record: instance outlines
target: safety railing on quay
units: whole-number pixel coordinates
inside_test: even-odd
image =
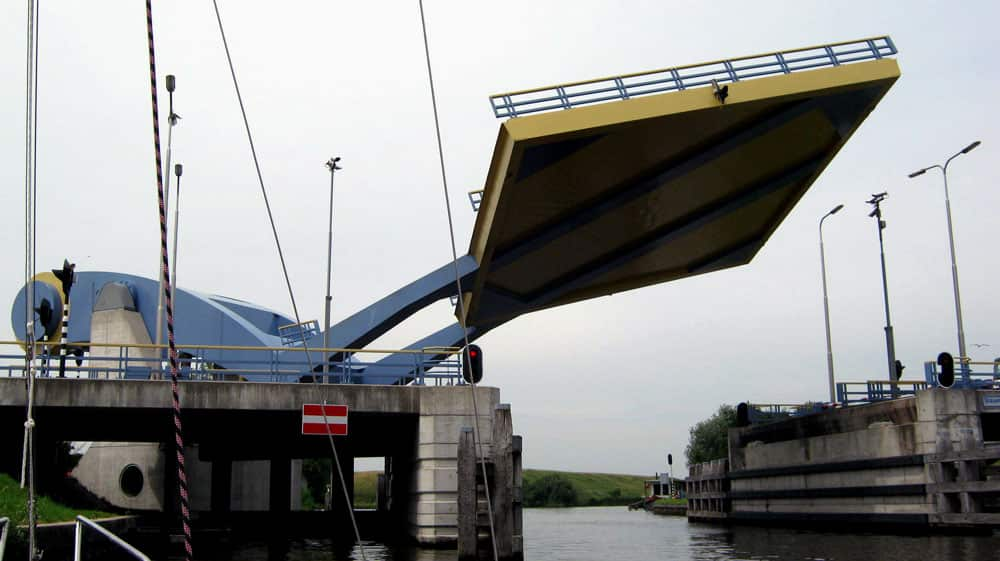
[[[783,74],[824,67],[830,67],[893,56],[898,52],[890,37],[882,36],[864,39],[689,65],[531,89],[493,95],[490,99],[496,118],[514,117],[540,112],[577,107],[585,105],[686,89],[717,83],[731,83],[764,76]]]
[[[82,561],[83,543],[83,532],[84,526],[91,528],[109,540],[118,547],[133,558],[142,561],[151,561],[149,557],[111,532],[92,521],[84,516],[78,515],[75,522],[74,557],[74,561]]]
[[[377,349],[309,348],[309,357],[301,347],[260,347],[212,345],[194,346],[179,345],[179,378],[184,381],[318,382],[347,384],[358,383],[392,385],[406,384],[446,386],[463,384],[460,349],[451,347],[430,347],[417,350],[383,350]],[[165,346],[148,344],[89,343],[84,347],[75,345],[83,354],[67,356],[63,375],[72,378],[149,380],[169,378],[169,364],[163,359]],[[58,344],[39,345],[35,365],[38,377],[59,377]],[[18,377],[24,375],[24,356],[23,352],[0,354],[0,373]],[[321,372],[323,356],[339,356],[342,360],[330,361],[329,372],[326,376]],[[19,345],[11,342],[0,342],[0,345]]]
[[[880,380],[870,380],[862,382],[840,382],[836,384],[837,402],[842,405],[855,405],[887,400],[916,395],[918,391],[929,388],[927,382],[916,380],[902,380],[898,381]]]

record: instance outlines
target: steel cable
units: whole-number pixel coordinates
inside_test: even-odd
[[[469,359],[469,340],[464,307],[464,295],[462,289],[452,215],[450,205],[441,131],[437,106],[423,4],[423,0],[418,0],[419,4],[425,54],[433,112],[443,191],[448,223],[458,299],[459,324],[462,328],[464,344],[463,351],[463,358],[467,363]],[[469,383],[473,406],[473,435],[478,452],[483,479],[487,506],[491,540],[494,561],[498,561],[498,552],[492,504],[489,488],[485,461],[479,429],[479,418],[476,394],[476,384],[470,375]]]
[[[296,322],[299,327],[302,343],[308,366],[314,384],[320,384],[315,374],[308,346],[302,325],[279,237],[263,179],[247,116],[223,26],[217,0],[212,0],[227,60],[240,108],[257,176],[279,258],[283,274]],[[333,457],[333,462],[336,466],[344,495],[346,505],[362,558],[366,560],[365,550],[360,535],[334,441],[328,427],[327,434]],[[329,427],[325,408],[321,408],[325,426]],[[326,399],[322,405],[326,405]]]

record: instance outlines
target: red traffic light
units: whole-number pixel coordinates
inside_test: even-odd
[[[465,351],[465,356],[463,362],[463,378],[468,383],[479,383],[483,375],[483,358],[481,348],[477,345],[470,344]]]

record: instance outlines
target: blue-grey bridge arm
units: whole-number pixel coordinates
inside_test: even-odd
[[[404,350],[411,350],[430,349],[440,347],[465,347],[465,338],[460,324],[457,322],[407,346]],[[412,360],[412,355],[398,354],[393,354],[383,358],[365,369],[364,375],[373,380],[384,379],[391,376],[399,376],[403,378],[413,378],[415,371],[401,372],[401,365],[406,364]],[[469,326],[468,331],[468,338],[470,344],[500,324],[485,326]],[[433,368],[436,363],[449,357],[449,354],[443,352],[436,354],[427,354],[424,358],[424,371]]]
[[[455,265],[450,262],[401,288],[336,324],[330,328],[329,347],[334,348],[363,348],[370,343],[418,311],[437,300],[457,294],[455,282]],[[466,255],[459,258],[457,263],[463,287],[471,286],[472,277],[478,270],[478,264],[472,256]],[[322,348],[324,335],[320,332],[307,340],[309,348]],[[334,357],[335,361],[343,357]]]

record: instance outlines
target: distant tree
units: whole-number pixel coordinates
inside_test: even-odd
[[[736,426],[737,417],[736,410],[733,406],[724,404],[709,418],[698,423],[690,429],[689,442],[685,450],[688,465],[724,458],[728,457],[728,429]]]
[[[303,508],[307,510],[323,509],[325,505],[326,488],[330,481],[332,471],[332,461],[328,458],[321,458],[317,459],[304,459],[302,465],[302,475],[305,483],[302,487],[301,494]]]
[[[571,481],[559,474],[548,474],[533,482],[525,482],[523,492],[525,506],[534,507],[553,507],[576,506],[578,502],[578,493]]]

